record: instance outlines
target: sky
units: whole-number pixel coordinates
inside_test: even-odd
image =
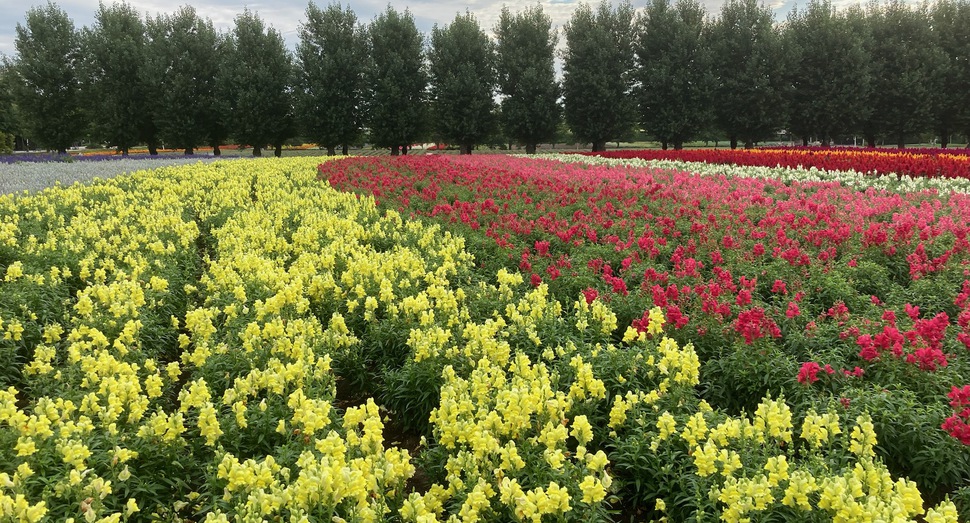
[[[172,13],[181,5],[188,4],[194,6],[200,16],[211,19],[217,29],[227,31],[232,28],[234,18],[246,8],[259,14],[262,19],[281,33],[292,51],[295,47],[300,26],[309,0],[257,0],[251,3],[238,3],[231,0],[194,0],[186,2],[167,2],[163,0],[128,0],[129,4],[142,13],[154,16],[160,13]],[[446,25],[459,13],[467,10],[474,14],[483,28],[489,31],[496,25],[501,8],[507,4],[513,12],[520,6],[535,4],[505,0],[472,0],[465,2],[424,0],[390,1],[399,12],[408,7],[414,17],[419,29],[427,35],[435,24]],[[0,23],[0,53],[12,59],[15,54],[16,25],[25,25],[25,13],[33,6],[44,6],[46,2],[35,0],[24,2],[16,0],[0,0],[0,13],[5,14]],[[92,25],[99,0],[55,0],[56,4],[68,14],[77,28]],[[580,0],[542,0],[537,2],[552,19],[554,27],[560,27],[568,21]],[[362,23],[369,22],[388,5],[389,0],[352,0],[348,3]],[[806,0],[764,0],[765,4],[774,10],[777,21],[784,20],[791,8],[799,1],[803,6]],[[700,0],[710,13],[718,13],[724,0]],[[854,5],[861,0],[835,0],[834,5]],[[316,0],[316,4],[323,8],[330,4],[331,0]],[[635,8],[644,6],[647,0],[632,0]],[[109,6],[114,0],[104,0]],[[592,0],[593,5],[600,0]],[[347,6],[347,0],[341,2]],[[612,0],[615,5],[619,0]]]

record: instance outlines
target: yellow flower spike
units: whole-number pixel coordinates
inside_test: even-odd
[[[871,418],[866,413],[858,417],[850,435],[851,440],[849,449],[852,453],[862,457],[875,457],[874,447],[877,443],[877,438]]]
[[[606,495],[606,490],[602,482],[594,476],[587,474],[581,482],[579,486],[583,494],[582,501],[587,504],[598,503],[604,499]]]
[[[593,435],[592,432],[592,428],[586,416],[584,415],[574,417],[573,422],[573,426],[569,434],[575,438],[579,445],[585,445],[592,440]]]

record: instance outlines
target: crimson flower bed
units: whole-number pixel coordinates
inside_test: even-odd
[[[967,150],[933,149],[905,149],[813,148],[759,148],[752,149],[626,150],[579,154],[596,155],[611,158],[658,160],[671,160],[768,167],[813,167],[824,170],[850,170],[871,174],[893,174],[917,177],[970,178],[970,157]]]

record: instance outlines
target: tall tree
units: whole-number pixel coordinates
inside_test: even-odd
[[[196,147],[216,140],[225,132],[216,98],[220,40],[210,20],[200,18],[192,7],[184,6],[173,15],[160,15],[148,20],[146,30],[148,36],[147,77],[151,78],[154,120],[162,138],[172,146],[184,149],[186,154],[193,154]]]
[[[41,145],[64,153],[81,136],[86,124],[80,107],[80,84],[78,76],[79,46],[80,39],[72,21],[65,12],[54,3],[48,2],[46,6],[29,8],[26,15],[26,26],[17,24],[15,46],[17,54],[13,64],[15,99],[29,137]]]
[[[756,141],[769,137],[785,123],[783,57],[780,36],[775,29],[771,11],[754,0],[728,0],[722,7],[721,15],[712,28],[712,48],[718,87],[715,92],[716,107],[715,114],[718,126],[728,135],[732,149],[741,141],[749,148]]]
[[[868,120],[866,142],[874,147],[877,133],[895,140],[899,147],[905,147],[907,138],[931,128],[933,100],[939,92],[939,71],[946,66],[946,57],[934,41],[930,30],[929,13],[925,7],[912,7],[900,0],[889,0],[884,4],[869,4],[868,18],[872,33],[869,40],[872,74],[871,114]]]
[[[555,77],[554,52],[558,39],[552,28],[551,18],[537,5],[513,15],[507,7],[503,7],[495,32],[496,36],[496,65],[499,92],[504,96],[501,102],[503,128],[509,137],[525,145],[528,154],[535,154],[538,143],[555,139],[561,112],[558,102],[560,87]]]
[[[406,154],[409,145],[418,142],[426,136],[428,124],[427,90],[428,84],[428,74],[425,64],[424,38],[417,28],[410,12],[399,13],[390,6],[372,21],[367,32],[370,56],[365,73],[368,104],[366,118],[372,142],[378,147],[390,147],[392,155]]]
[[[644,130],[661,142],[665,150],[671,143],[675,149],[681,149],[684,142],[697,136],[708,124],[712,116],[710,110],[713,85],[712,65],[707,40],[707,27],[704,7],[695,0],[679,0],[673,7],[669,0],[651,0],[637,23],[637,36],[635,47],[637,62],[636,73],[640,120]]]
[[[280,33],[272,28],[267,28],[259,16],[247,10],[235,18],[235,27],[228,39],[227,46],[229,59],[223,62],[222,74],[226,87],[226,95],[230,105],[229,118],[230,127],[238,143],[253,146],[253,156],[261,156],[262,148],[268,144],[279,145],[293,134],[293,119],[291,82],[293,78],[292,60]]]
[[[967,1],[939,0],[933,4],[931,15],[932,28],[937,44],[944,54],[944,66],[937,70],[940,89],[933,98],[933,123],[942,147],[948,147],[952,133],[970,130],[970,5]]]
[[[754,142],[769,137],[785,123],[785,105],[782,51],[780,36],[774,27],[772,12],[767,6],[759,6],[757,0],[729,0],[723,5],[720,17],[712,29],[712,46],[718,86],[715,92],[715,115],[719,126],[729,137],[733,149],[740,141],[750,148]]]
[[[358,25],[356,16],[349,6],[345,10],[338,4],[332,4],[324,11],[311,2],[306,10],[307,22],[300,27],[300,41],[297,46],[297,59],[300,77],[298,99],[306,137],[327,148],[329,155],[335,155],[336,145],[343,145],[346,154],[348,144],[357,140],[362,130],[364,74],[366,55],[366,44],[363,28]]]
[[[460,145],[460,154],[471,154],[473,147],[487,138],[494,132],[496,120],[494,112],[495,64],[494,45],[472,14],[458,14],[451,24],[442,28],[436,25],[432,31],[430,61],[431,100],[438,132],[444,139]]]
[[[869,89],[868,57],[861,34],[854,31],[850,19],[837,13],[830,0],[811,0],[805,11],[792,10],[783,37],[786,58],[790,65],[785,68],[787,81],[791,89],[789,100],[789,129],[807,144],[809,137],[816,136],[826,145],[839,133],[849,133],[867,114],[866,102]]]
[[[631,133],[636,116],[636,102],[632,95],[634,62],[633,43],[634,39],[633,8],[628,2],[624,2],[614,10],[609,3],[603,0],[595,11],[587,4],[580,4],[564,28],[566,39],[563,69],[563,90],[566,120],[572,132],[578,139],[592,144],[593,151],[604,151],[607,141],[624,138]]]
[[[19,126],[17,121],[13,89],[14,74],[13,67],[6,59],[0,65],[0,131],[13,135],[19,133]]]
[[[146,109],[150,104],[147,91],[140,79],[145,56],[145,28],[141,18],[132,6],[126,3],[114,4],[108,8],[102,2],[96,14],[94,26],[83,31],[82,46],[84,61],[85,104],[89,109],[95,137],[119,148],[123,155],[128,155],[130,147],[139,142],[151,116]]]

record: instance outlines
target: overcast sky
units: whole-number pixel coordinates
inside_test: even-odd
[[[234,18],[246,7],[260,15],[262,19],[282,33],[290,48],[294,49],[297,39],[299,25],[304,19],[308,0],[257,0],[251,3],[239,3],[229,0],[195,0],[187,3],[194,6],[199,14],[212,20],[217,29],[228,30],[232,28]],[[391,2],[397,10],[410,9],[421,32],[429,33],[434,24],[446,25],[460,12],[471,11],[483,27],[490,31],[494,27],[503,4],[514,10],[530,3],[505,0],[472,0],[466,3],[449,1],[409,0],[406,2]],[[0,53],[12,58],[15,53],[14,43],[17,24],[25,24],[25,12],[33,5],[42,6],[46,3],[36,0],[22,2],[15,0],[0,0],[0,13],[5,14],[0,23]],[[78,28],[91,25],[98,6],[98,0],[57,0],[56,4],[66,11]],[[545,12],[551,16],[555,27],[561,27],[569,18],[580,0],[541,0],[540,4]],[[388,0],[353,0],[350,5],[362,23],[367,23],[388,5]],[[130,4],[144,14],[172,13],[182,3],[157,0],[129,0]],[[806,0],[762,0],[775,11],[776,20],[783,20],[796,1],[804,6]],[[723,0],[701,0],[710,13],[718,13]],[[836,5],[848,4],[855,5],[860,0],[835,0]],[[323,8],[330,4],[330,0],[316,0],[317,5]],[[635,0],[633,5],[638,8],[644,6],[647,0]],[[105,4],[111,4],[114,0],[106,0]]]

